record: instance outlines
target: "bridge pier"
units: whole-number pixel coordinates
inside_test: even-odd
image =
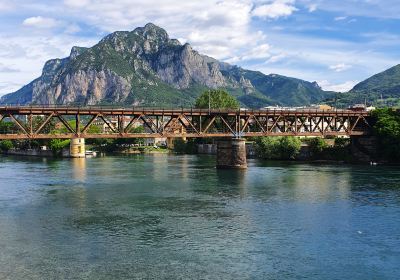
[[[70,144],[70,157],[77,158],[84,158],[85,156],[85,139],[83,138],[72,138]]]
[[[247,165],[246,152],[245,139],[240,139],[232,138],[230,139],[222,139],[217,141],[217,148],[216,167],[219,169],[246,169]]]

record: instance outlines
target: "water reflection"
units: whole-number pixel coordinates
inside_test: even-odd
[[[71,159],[72,169],[72,174],[74,179],[81,182],[85,182],[86,180],[86,163],[87,159],[85,158],[73,158]]]
[[[217,184],[213,185],[210,185],[211,189],[214,194],[217,193],[218,195],[229,196],[234,196],[232,197],[238,196],[242,198],[247,197],[247,190],[246,186],[247,174],[248,174],[246,170],[220,170],[216,169],[217,180]]]
[[[101,278],[124,279],[136,278],[193,279],[209,278],[226,279],[286,279],[309,278],[313,279],[397,278],[400,243],[397,237],[400,227],[397,217],[400,213],[399,191],[400,173],[390,168],[372,171],[366,167],[296,164],[249,161],[249,170],[215,170],[215,157],[200,156],[134,155],[135,156],[47,161],[38,160],[26,161],[0,158],[0,200],[0,278],[28,279],[97,279]]]

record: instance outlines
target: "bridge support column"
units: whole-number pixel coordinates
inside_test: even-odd
[[[217,141],[217,156],[216,160],[217,164],[216,165],[218,169],[246,169],[247,165],[246,152],[245,139],[239,139],[233,138],[231,139],[225,139]]]
[[[167,140],[167,148],[172,149],[174,148],[174,144],[173,141],[174,143],[174,138],[168,137]]]
[[[85,156],[85,139],[83,138],[73,138],[72,140],[71,138],[70,149],[70,156],[74,158],[84,158]]]

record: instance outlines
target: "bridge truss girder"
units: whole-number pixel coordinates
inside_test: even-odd
[[[290,136],[344,136],[365,135],[370,133],[369,116],[367,112],[357,112],[345,110],[330,111],[314,110],[211,110],[189,109],[176,110],[134,109],[120,109],[56,107],[52,108],[40,107],[0,107],[0,122],[7,122],[13,125],[11,130],[0,131],[0,139],[50,139],[54,138],[65,139],[78,137],[87,138],[135,138],[222,137]],[[90,127],[100,124],[107,129],[99,133],[90,133]],[[62,132],[54,133],[47,128],[51,123],[63,128]],[[135,133],[133,127],[141,126],[145,127],[145,132]]]

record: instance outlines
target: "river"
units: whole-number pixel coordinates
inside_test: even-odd
[[[101,157],[85,159],[54,159],[0,156],[0,279],[400,279],[400,169],[395,167],[336,165],[268,162],[250,160],[247,171],[216,170],[214,156],[133,155]]]

